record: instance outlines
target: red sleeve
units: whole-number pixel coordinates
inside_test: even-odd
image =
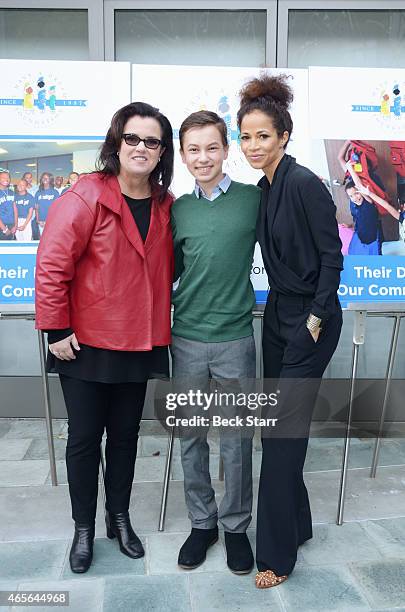
[[[36,264],[35,285],[36,329],[61,329],[70,327],[69,295],[70,283],[74,276],[76,263],[85,250],[93,230],[95,218],[95,214],[80,196],[69,190],[54,202],[50,208],[45,227],[38,249]]]

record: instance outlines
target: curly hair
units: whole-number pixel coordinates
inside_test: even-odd
[[[272,120],[277,133],[280,137],[287,131],[290,139],[293,128],[293,122],[289,112],[289,108],[293,100],[293,93],[292,88],[287,81],[291,77],[285,74],[275,75],[270,75],[263,72],[260,76],[249,80],[242,88],[239,93],[240,99],[240,106],[237,116],[237,122],[240,130],[244,116],[256,110],[263,112],[269,116]]]

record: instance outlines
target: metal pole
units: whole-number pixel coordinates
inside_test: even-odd
[[[174,426],[170,430],[168,437],[168,442],[167,455],[165,469],[163,486],[161,502],[160,515],[159,522],[158,531],[164,531],[164,526],[167,504],[167,500],[169,484],[171,466],[173,450],[174,430]]]
[[[223,460],[221,456],[219,456],[219,470],[218,477],[219,481],[224,481],[224,467]]]
[[[353,402],[354,396],[354,383],[357,371],[359,347],[359,345],[353,344],[352,367],[352,372],[350,386],[350,394],[348,414],[346,433],[344,448],[341,476],[339,497],[337,521],[337,525],[342,525],[343,521],[344,502],[347,479],[347,473],[350,444],[350,438]]]
[[[396,313],[394,322],[390,348],[386,376],[386,384],[382,410],[380,420],[378,435],[376,439],[370,475],[370,477],[375,478],[378,462],[382,436],[386,412],[391,384],[392,374],[396,351],[399,334],[401,318],[401,315],[397,314]]]
[[[106,503],[105,482],[106,470],[103,443],[101,443],[100,448],[100,461],[102,473],[102,479],[101,486],[103,498],[104,506],[104,515],[106,515]]]
[[[53,437],[52,416],[51,418],[50,400],[48,378],[46,371],[45,343],[44,339],[44,335],[42,331],[38,329],[38,336],[41,372],[44,400],[45,416],[47,432],[48,451],[49,455],[51,480],[53,487],[58,485],[57,479],[55,455]]]
[[[366,311],[360,311],[355,313],[355,317],[353,337],[352,368],[350,386],[348,413],[342,465],[339,496],[337,519],[337,524],[342,526],[343,520],[344,505],[347,479],[347,474],[349,458],[351,425],[353,408],[355,382],[357,374],[359,350],[360,344],[364,344],[365,332],[365,323]]]

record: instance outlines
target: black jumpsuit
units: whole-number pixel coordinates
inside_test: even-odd
[[[270,391],[278,390],[278,406],[271,409],[271,416],[279,419],[275,427],[262,429],[263,454],[259,490],[257,522],[257,566],[259,571],[270,569],[280,576],[290,574],[296,562],[298,546],[312,536],[311,512],[303,475],[311,418],[322,376],[337,346],[342,324],[342,315],[337,293],[343,261],[335,214],[336,210],[329,192],[316,175],[296,163],[294,158],[286,154],[278,165],[271,185],[265,176],[259,183],[263,190],[257,232],[270,285],[270,292],[264,313],[263,350],[265,386]],[[306,319],[310,313],[322,318],[322,329],[316,343],[306,327]]]

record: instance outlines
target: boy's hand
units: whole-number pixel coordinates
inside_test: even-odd
[[[370,196],[370,190],[368,186],[362,185],[358,187],[358,191],[363,195]]]

